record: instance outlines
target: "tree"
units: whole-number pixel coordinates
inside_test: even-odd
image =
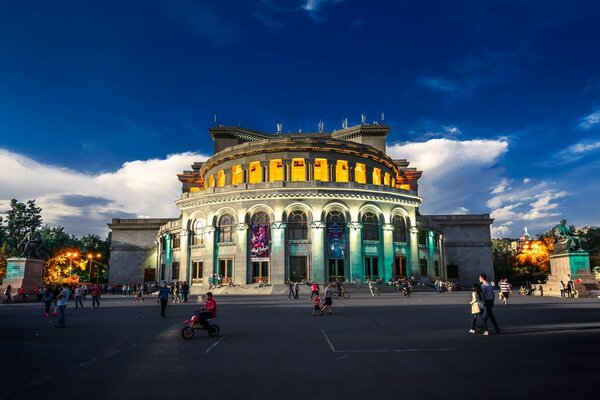
[[[52,227],[45,225],[40,231],[42,238],[42,251],[45,258],[53,257],[55,255],[62,249],[69,248],[77,248],[77,240],[74,236],[67,233],[62,226]]]
[[[590,256],[590,263],[592,267],[596,266],[600,267],[600,227],[587,227],[581,231],[580,236],[584,245],[584,247]]]

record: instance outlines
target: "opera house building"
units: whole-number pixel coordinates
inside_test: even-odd
[[[175,202],[181,213],[178,219],[113,219],[109,226],[112,232],[110,281],[114,283],[139,283],[143,281],[188,281],[194,294],[208,289],[209,278],[219,275],[223,284],[233,285],[283,284],[287,281],[314,281],[322,283],[339,279],[345,281],[387,280],[413,276],[424,282],[437,279],[449,280],[467,285],[474,283],[481,272],[493,276],[490,228],[492,221],[488,214],[470,215],[421,215],[418,182],[422,172],[410,167],[407,159],[393,159],[386,154],[386,140],[390,127],[378,124],[363,124],[332,132],[306,133],[265,133],[237,127],[218,126],[209,129],[214,142],[214,154],[205,161],[194,163],[189,170],[178,175],[183,193]]]

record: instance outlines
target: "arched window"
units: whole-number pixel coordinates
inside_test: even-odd
[[[308,226],[307,215],[303,211],[297,210],[290,213],[288,217],[287,226],[288,240],[307,240],[308,236]]]
[[[345,218],[343,213],[339,211],[332,211],[327,214],[327,216],[326,220],[327,224],[333,224],[344,225],[345,223]]]
[[[393,230],[393,242],[406,242],[406,226],[404,217],[399,215],[395,215],[392,220]]]
[[[363,227],[362,230],[363,240],[367,240],[378,241],[379,239],[379,222],[377,216],[373,213],[368,212],[368,213],[363,214],[361,223],[362,222]]]
[[[193,231],[191,232],[192,236],[192,245],[201,245],[203,244],[204,232],[204,224],[202,220],[195,220],[192,227]]]
[[[230,215],[227,214],[222,216],[219,220],[218,227],[218,243],[230,243],[234,241],[234,228],[235,222],[234,218]]]

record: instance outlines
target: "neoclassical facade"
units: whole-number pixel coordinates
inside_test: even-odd
[[[323,283],[339,279],[349,281],[381,278],[386,280],[409,276],[419,276],[425,279],[473,280],[481,272],[493,274],[489,215],[439,216],[421,216],[418,210],[422,200],[418,194],[418,181],[422,172],[410,167],[407,160],[395,160],[387,155],[385,146],[389,126],[364,124],[329,133],[268,134],[237,127],[216,127],[209,129],[214,142],[214,155],[205,161],[194,163],[191,170],[178,175],[182,185],[182,196],[175,202],[181,213],[180,218],[168,220],[156,230],[155,250],[139,268],[149,280],[148,271],[154,269],[154,279],[171,281],[182,280],[191,282],[193,292],[207,286],[209,277],[218,273],[224,282],[240,286],[262,282],[277,284],[305,279]],[[128,227],[144,220],[114,220],[109,226],[113,232],[113,242],[127,243]],[[115,272],[113,282],[140,280]],[[117,246],[113,245],[111,259],[122,254]],[[119,266],[111,266],[111,273],[120,270]]]

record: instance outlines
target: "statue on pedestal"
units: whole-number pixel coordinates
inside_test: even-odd
[[[575,232],[570,228],[566,225],[566,220],[562,219],[559,224],[554,227],[550,232],[552,238],[554,242],[554,254],[558,254],[573,251],[583,251],[581,244],[581,240],[576,232]]]
[[[39,259],[41,256],[40,252],[42,243],[42,238],[40,233],[34,228],[36,227],[31,227],[30,230],[21,241],[18,246],[19,250],[23,246],[22,254],[21,252],[20,257]]]

